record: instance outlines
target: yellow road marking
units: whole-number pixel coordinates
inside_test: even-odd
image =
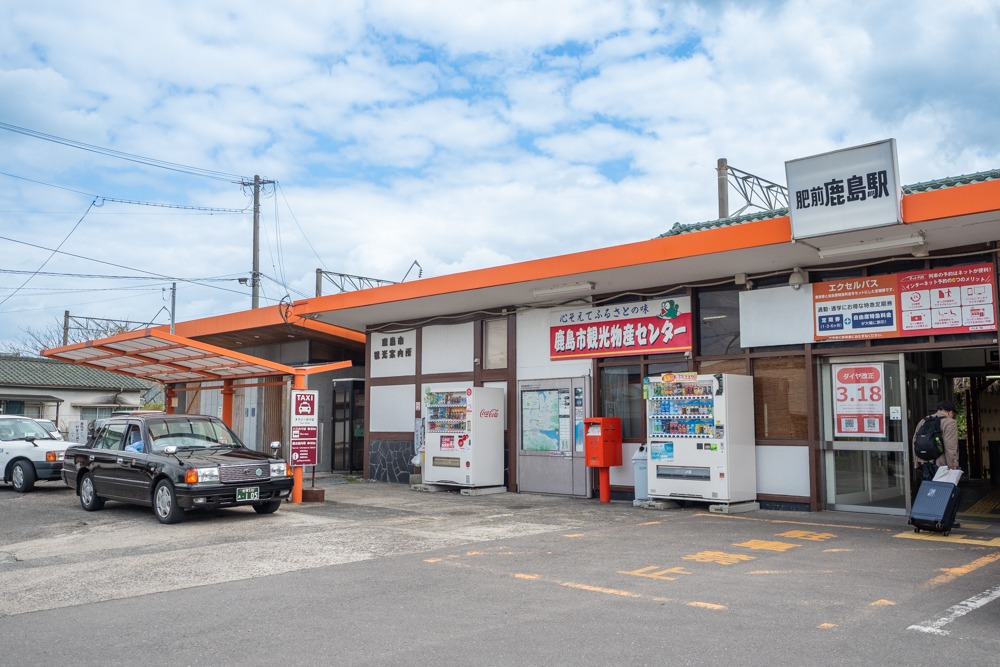
[[[643,526],[650,525],[657,525],[663,522],[660,521],[652,521],[648,522],[640,523],[639,525]]]
[[[458,567],[491,574],[511,577],[524,581],[533,581],[545,584],[554,584],[562,587],[589,592],[594,592],[632,599],[653,601],[659,603],[681,603],[689,606],[713,610],[726,610],[726,605],[698,601],[688,602],[667,597],[649,595],[618,589],[572,582],[548,579],[539,574],[499,572],[495,570],[444,558],[427,558],[424,562],[444,565],[450,567]],[[693,574],[680,568],[672,568],[679,574]],[[656,566],[641,570],[657,570]]]
[[[786,537],[792,539],[798,539],[810,541],[824,541],[838,537],[832,533],[818,533],[810,531],[798,530],[793,530],[777,534],[778,537]]]
[[[783,552],[802,545],[779,542],[753,539],[746,542],[732,545],[742,547],[754,550],[765,550]]]
[[[584,536],[584,534],[567,534],[563,537],[570,538],[579,538]]]
[[[818,626],[819,629],[832,629],[837,627],[837,625],[836,624],[828,623],[823,623]]]
[[[880,599],[870,603],[870,606],[895,606],[896,603],[885,599]]]
[[[977,559],[965,565],[954,568],[941,568],[943,574],[928,581],[926,586],[931,587],[950,582],[959,577],[969,573],[979,568],[992,563],[1000,559],[1000,552]]]
[[[683,556],[683,560],[693,560],[699,562],[713,562],[724,565],[733,565],[742,562],[753,560],[756,557],[740,554],[729,554],[724,552],[710,551],[704,551],[696,554]]]
[[[842,548],[832,548],[823,550],[824,553],[831,553],[848,552],[852,552],[854,549]]]
[[[691,575],[694,573],[686,571],[683,567],[677,567],[666,569],[662,569],[658,566],[650,566],[630,571],[618,571],[619,574],[642,577],[660,580],[673,581],[678,577],[668,576],[672,574],[687,575]]]
[[[560,582],[560,586],[593,592],[597,592],[625,597],[632,598],[643,598],[641,594],[615,589],[593,586],[571,582]]]
[[[893,536],[899,538],[920,540],[962,544],[974,546],[1000,547],[1000,538],[986,539],[972,537],[960,534],[952,534],[948,536],[924,531],[917,533],[910,531]]]
[[[695,607],[714,610],[724,610],[726,607],[723,605],[716,604],[703,602],[688,602],[687,606]]]
[[[833,524],[803,521],[797,521],[781,519],[769,519],[742,515],[707,513],[699,513],[691,516],[702,517],[710,517],[715,519],[719,519],[780,524],[797,525],[870,531],[888,531],[891,529],[869,526],[838,524]]]

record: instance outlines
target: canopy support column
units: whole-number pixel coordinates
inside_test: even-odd
[[[303,481],[303,466],[293,466],[293,486],[291,500],[294,503],[302,503]],[[307,390],[307,385],[306,377],[304,373],[296,372],[293,376],[292,389],[297,390]]]
[[[233,428],[233,398],[235,394],[235,390],[233,386],[233,380],[226,378],[223,382],[223,387],[220,392],[222,397],[222,412],[221,417],[224,423],[231,429]]]

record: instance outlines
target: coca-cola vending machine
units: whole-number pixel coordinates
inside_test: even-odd
[[[502,486],[504,481],[504,390],[499,388],[443,386],[429,385],[424,389],[423,410],[425,438],[425,451],[422,473],[423,483],[477,488]]]

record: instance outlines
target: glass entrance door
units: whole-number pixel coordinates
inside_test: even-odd
[[[831,358],[821,362],[821,406],[825,496],[827,509],[905,515],[909,506],[910,492],[908,429],[904,417],[907,413],[904,366],[902,354]]]

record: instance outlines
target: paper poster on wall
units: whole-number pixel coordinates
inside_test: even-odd
[[[886,438],[884,376],[884,368],[882,363],[868,363],[866,364],[837,364],[832,366],[833,377],[834,419],[834,436],[840,438],[862,437],[867,438]]]
[[[988,263],[917,271],[899,274],[898,279],[901,336],[925,336],[998,330],[995,315],[994,273],[993,265]]]
[[[851,278],[813,284],[814,327],[816,340],[859,339],[898,337],[897,316],[897,275],[891,275]]]

